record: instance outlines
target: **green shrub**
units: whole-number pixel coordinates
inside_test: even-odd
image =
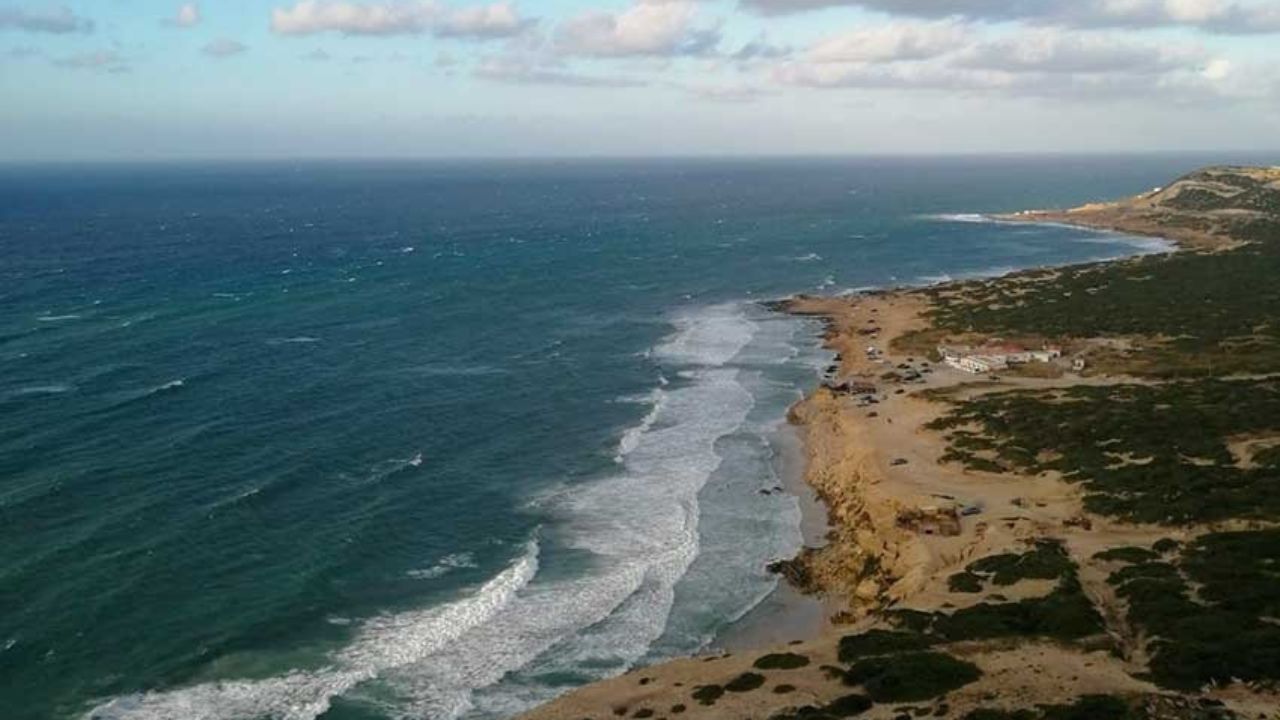
[[[717,700],[723,696],[725,692],[725,688],[719,685],[706,685],[696,687],[691,695],[693,699],[697,700],[700,704],[708,706],[714,705]]]
[[[967,571],[951,575],[948,579],[948,587],[951,592],[958,593],[977,593],[982,591],[983,587],[983,577]]]
[[[1156,560],[1159,558],[1159,553],[1141,547],[1117,547],[1093,554],[1094,559],[1113,562],[1121,562],[1133,564]]]
[[[753,665],[756,669],[771,670],[781,669],[786,670],[801,668],[810,664],[810,660],[807,656],[794,653],[775,653],[762,656],[755,661]]]
[[[1033,550],[1020,554],[1007,553],[986,557],[969,564],[966,569],[971,573],[992,575],[992,581],[997,585],[1008,586],[1024,579],[1057,579],[1072,571],[1074,566],[1060,540],[1043,539],[1037,541]]]
[[[979,679],[981,672],[974,664],[937,652],[915,652],[898,655],[865,658],[854,663],[845,674],[844,684],[862,686],[875,702],[910,702],[930,699],[962,687]]]
[[[934,640],[915,632],[893,631],[876,629],[857,635],[842,636],[838,646],[838,657],[841,662],[848,663],[864,657],[913,651],[926,650],[934,644]]]
[[[1101,633],[1104,629],[1103,620],[1073,574],[1060,581],[1056,589],[1047,596],[1000,604],[982,603],[950,613],[939,612],[930,614],[908,615],[901,611],[891,612],[889,616],[900,622],[910,623],[920,631],[929,633],[949,642],[1020,636],[1046,637],[1061,640],[1073,640]]]
[[[859,694],[850,694],[836,699],[824,706],[821,711],[829,715],[840,718],[849,717],[861,714],[872,708],[874,703],[868,696]]]
[[[1127,703],[1118,697],[1105,695],[1085,695],[1070,705],[1057,705],[1043,708],[1042,716],[1043,720],[1139,720],[1140,714],[1132,711]]]
[[[1280,679],[1280,627],[1270,621],[1280,610],[1280,586],[1275,569],[1280,566],[1280,530],[1207,534],[1185,547],[1177,567],[1169,563],[1147,563],[1123,568],[1107,578],[1129,605],[1128,619],[1152,638],[1147,649],[1151,658],[1149,666],[1152,679],[1163,687],[1192,691],[1208,683],[1227,683],[1235,679],[1250,681],[1272,681]],[[1196,584],[1195,598],[1184,575]]]
[[[765,677],[759,673],[746,672],[736,677],[725,684],[724,689],[728,691],[737,693],[753,691],[763,686],[765,682]]]

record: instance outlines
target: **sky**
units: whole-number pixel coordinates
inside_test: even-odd
[[[181,159],[900,154],[1225,150],[1280,150],[1280,0],[204,0],[92,0],[57,2],[0,0],[0,161]]]

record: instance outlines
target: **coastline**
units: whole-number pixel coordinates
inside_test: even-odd
[[[831,297],[798,295],[770,307],[823,322],[823,345],[838,357],[820,385],[789,409],[788,418],[803,439],[804,479],[827,508],[827,542],[771,567],[801,592],[841,604],[817,635],[654,665],[576,691],[525,715],[536,720],[571,717],[824,719],[855,716],[881,720],[955,716],[968,720],[1225,720],[1246,717],[1280,719],[1280,636],[1274,635],[1273,564],[1280,561],[1280,535],[1266,488],[1256,487],[1258,447],[1280,448],[1269,405],[1243,417],[1222,396],[1256,404],[1271,398],[1276,354],[1233,352],[1242,343],[1266,347],[1276,309],[1247,289],[1273,272],[1280,226],[1280,168],[1211,167],[1134,198],[1072,209],[989,216],[992,222],[1041,223],[1161,239],[1171,250],[1021,270],[999,276]],[[1237,614],[1206,636],[1201,627],[1229,609]],[[1230,330],[1219,327],[1228,314],[1243,316]],[[1235,486],[1250,494],[1235,501],[1223,495]],[[1264,467],[1280,466],[1280,458],[1268,453]],[[1238,557],[1217,549],[1236,545]],[[1242,646],[1262,660],[1241,657]]]
[[[926,543],[919,533],[941,498],[953,498],[958,477],[970,492],[1014,507],[1026,499],[996,476],[973,483],[971,473],[952,470],[943,481],[912,479],[900,469],[938,464],[943,445],[923,441],[914,430],[931,417],[930,402],[886,394],[875,408],[852,417],[828,380],[809,392],[788,411],[788,424],[798,440],[801,467],[780,475],[802,506],[805,546],[798,557],[784,563],[778,589],[728,628],[698,655],[633,669],[622,675],[584,687],[519,716],[531,720],[597,715],[605,705],[614,716],[665,717],[657,705],[692,688],[711,686],[735,674],[751,674],[759,659],[770,653],[800,654],[809,659],[804,669],[790,671],[773,692],[798,705],[821,703],[828,680],[820,669],[838,661],[831,649],[846,633],[886,627],[872,612],[889,606],[946,607],[944,570],[991,552],[1012,549],[1049,525],[1069,522],[1081,514],[1080,492],[1060,482],[1048,492],[1035,495],[1036,512],[1011,532],[991,531],[982,520],[970,537],[931,535]],[[875,376],[880,365],[864,354],[867,339],[882,346],[891,367],[907,360],[920,363],[918,348],[896,348],[894,341],[913,331],[928,329],[922,291],[970,278],[834,296],[799,295],[769,304],[774,310],[823,322],[822,346],[836,353],[838,369],[831,381]],[[1065,656],[1051,644],[1036,643],[992,654],[990,661],[1012,667],[1034,667],[1042,680],[1014,690],[1009,696],[1067,701],[1074,695],[1115,687],[1109,679],[1123,668],[1097,652],[1084,659]],[[1163,250],[1132,252],[1104,260],[1016,270],[992,278],[1085,265],[1129,262],[1144,256],[1202,250],[1205,243],[1025,213],[1017,217],[984,214],[985,221],[1068,226],[1102,234],[1139,235],[1168,242]],[[771,704],[759,697],[727,696],[710,713],[690,702],[672,702],[668,714],[690,717],[753,717]],[[959,378],[931,373],[930,380],[910,393],[954,385]],[[1129,691],[1152,692],[1155,686],[1126,677]],[[862,332],[871,325],[879,330],[873,336]]]

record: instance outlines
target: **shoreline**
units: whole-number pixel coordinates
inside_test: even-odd
[[[654,717],[688,713],[688,718],[757,717],[782,707],[819,707],[833,699],[827,670],[839,662],[833,651],[849,633],[894,629],[878,611],[889,609],[920,613],[967,609],[990,599],[956,594],[948,578],[977,559],[1018,552],[1048,537],[1062,544],[1071,558],[1090,558],[1118,546],[1149,546],[1179,529],[1138,525],[1085,512],[1083,490],[1054,471],[1033,478],[964,468],[944,461],[948,441],[925,426],[944,412],[932,392],[960,400],[995,390],[1041,390],[1142,381],[1131,377],[1074,373],[1050,377],[1002,371],[1000,379],[975,376],[924,359],[950,334],[928,322],[928,288],[962,284],[959,279],[837,296],[798,295],[769,305],[779,311],[823,321],[822,346],[837,353],[838,369],[790,409],[787,416],[803,440],[804,479],[826,509],[829,542],[819,548],[810,545],[780,570],[801,597],[818,596],[844,605],[815,635],[800,638],[760,635],[767,643],[724,645],[718,654],[681,659],[645,668],[579,690],[523,716],[532,720],[598,715],[603,705],[615,716]],[[988,676],[931,711],[936,717],[998,699],[1000,705],[1067,703],[1088,695],[1160,696],[1161,689],[1137,673],[1146,657],[1138,650],[1134,659],[1114,653],[1104,641],[1068,647],[1033,636],[1002,643],[960,643],[949,648],[955,656],[981,665]],[[1167,244],[1162,250],[1143,252],[1141,246],[1114,258],[1017,270],[984,279],[989,281],[1077,267],[1128,263],[1147,256],[1223,252],[1245,244],[1215,226],[1156,232],[1149,216],[1134,219],[1127,204],[1117,203],[1068,210],[981,216],[992,222],[1066,226],[1092,232],[1155,238]],[[737,680],[760,673],[777,653],[802,656],[803,666],[759,678],[764,683],[786,680],[767,691],[724,694]],[[1079,566],[1092,588],[1090,602],[1107,618],[1123,615],[1123,605],[1096,567]],[[1002,602],[1031,601],[1053,591],[1054,583],[1030,579],[990,597]],[[1248,707],[1255,702],[1227,687],[1201,697]],[[710,702],[690,703],[688,688],[717,688]],[[878,706],[867,718],[901,718],[900,709]],[[901,369],[917,380],[890,379]],[[663,711],[662,703],[684,697]]]
[[[830,344],[834,315],[821,309],[826,303],[877,297],[900,297],[928,288],[977,279],[996,279],[1039,270],[1055,270],[1084,265],[1127,262],[1145,256],[1172,254],[1192,250],[1186,244],[1165,236],[1132,233],[1119,229],[1098,227],[1065,220],[1031,219],[1032,215],[1049,211],[1030,211],[1015,218],[991,213],[964,215],[965,219],[938,218],[955,222],[1040,225],[1075,229],[1102,235],[1150,239],[1161,243],[1160,249],[1150,249],[1137,244],[1116,242],[1134,248],[1134,252],[1110,258],[1053,265],[1020,268],[997,274],[964,275],[941,281],[871,288],[837,295],[797,295],[761,303],[775,312],[822,322],[815,341],[834,354],[833,367],[839,366],[838,376],[854,374],[866,369],[842,361],[849,348],[841,348]],[[816,640],[838,625],[831,620],[845,610],[840,599],[830,594],[809,594],[782,573],[777,588],[744,615],[728,625],[700,655],[747,651],[790,642]],[[811,400],[824,384],[819,382],[788,410],[788,420],[778,434],[789,431],[796,446],[783,448],[796,456],[783,461],[788,470],[778,473],[787,491],[798,499],[802,520],[803,549],[793,562],[808,553],[821,551],[839,528],[828,502],[807,476],[810,462],[803,457],[811,445],[806,424],[791,415]],[[874,452],[877,448],[863,448],[860,452]]]

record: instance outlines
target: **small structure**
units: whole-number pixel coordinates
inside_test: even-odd
[[[1047,363],[1059,359],[1062,354],[1061,347],[1047,345],[1040,350],[1029,350],[1018,345],[992,343],[980,348],[962,347],[938,346],[937,351],[939,355],[948,366],[973,374],[986,374],[1005,369],[1012,365],[1039,362]]]
[[[1082,357],[1077,357],[1072,360],[1072,370],[1078,373],[1084,371],[1087,365],[1086,360]]]

